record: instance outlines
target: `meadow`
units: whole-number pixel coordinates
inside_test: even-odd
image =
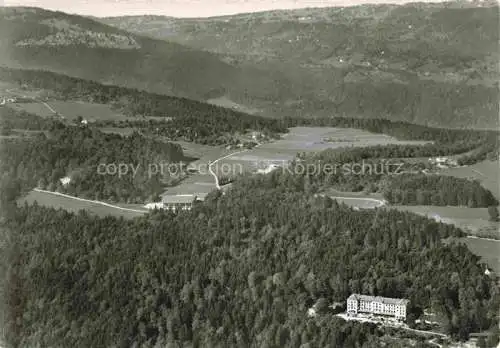
[[[79,116],[91,122],[101,120],[122,120],[127,117],[118,111],[113,109],[110,105],[75,101],[48,101],[48,105],[59,114],[69,120],[74,120]],[[13,107],[43,117],[47,117],[54,116],[54,113],[47,106],[42,103],[34,103],[18,103],[10,105]]]
[[[94,203],[81,201],[48,193],[36,191],[32,191],[17,201],[20,206],[26,203],[30,205],[36,202],[40,205],[50,207],[57,209],[63,209],[77,214],[80,210],[85,210],[101,217],[109,216],[122,217],[129,219],[145,215],[142,213],[118,209]],[[124,208],[134,209],[138,209],[138,205],[128,206],[124,204],[119,205]]]
[[[481,257],[483,262],[487,263],[490,268],[494,270],[496,274],[500,274],[500,241],[494,241],[477,238],[462,238],[458,240],[466,245],[469,249],[473,253]]]
[[[407,211],[422,215],[444,223],[452,224],[460,228],[469,234],[479,236],[491,238],[500,239],[500,223],[489,221],[489,214],[486,208],[451,207],[433,206],[390,206],[393,208],[403,211]]]
[[[238,163],[246,168],[262,169],[271,164],[283,165],[296,157],[298,153],[307,152],[316,152],[328,149],[359,147],[394,144],[394,145],[417,144],[424,144],[427,142],[413,141],[401,141],[395,138],[382,134],[375,134],[363,130],[347,128],[321,127],[292,127],[290,132],[282,136],[282,138],[276,141],[268,143],[264,143],[257,147],[251,150],[233,155],[223,160],[223,163],[227,163],[229,166]]]

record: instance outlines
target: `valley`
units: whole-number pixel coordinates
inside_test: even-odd
[[[366,4],[358,6],[269,11],[208,18],[178,18],[146,15],[101,18],[28,7],[0,6],[0,345],[10,348],[35,347],[294,347],[360,347],[417,348],[457,346],[479,336],[478,347],[492,347],[499,344],[500,219],[498,53],[499,24],[498,3],[454,3]]]

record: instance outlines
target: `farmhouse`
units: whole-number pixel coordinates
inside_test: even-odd
[[[347,313],[349,314],[366,313],[381,316],[388,316],[393,317],[399,320],[403,320],[406,319],[407,309],[409,301],[405,299],[399,299],[374,296],[361,295],[357,294],[352,294],[347,300]]]
[[[186,194],[188,195],[167,195],[162,197],[163,209],[175,211],[182,210],[190,210],[192,207],[194,202],[198,200],[196,195]]]

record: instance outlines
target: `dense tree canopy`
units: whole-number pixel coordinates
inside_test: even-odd
[[[461,230],[410,213],[387,210],[355,212],[326,198],[317,198],[305,193],[303,179],[276,172],[266,176],[241,178],[225,196],[215,192],[192,211],[174,215],[166,211],[130,221],[112,218],[99,219],[86,213],[75,215],[36,206],[19,208],[4,220],[4,230],[10,231],[7,245],[9,271],[4,290],[8,295],[9,341],[18,346],[124,346],[160,347],[190,344],[201,347],[218,346],[298,347],[302,344],[326,347],[374,346],[381,341],[372,327],[342,322],[328,314],[317,320],[306,318],[307,308],[320,299],[343,302],[351,292],[406,298],[412,300],[412,311],[430,310],[441,318],[444,331],[464,339],[469,332],[495,326],[499,297],[494,282],[485,275],[478,258],[462,244],[442,244],[442,238],[462,236]]]

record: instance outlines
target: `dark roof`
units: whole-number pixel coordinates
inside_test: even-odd
[[[409,300],[404,299],[390,298],[378,296],[373,296],[356,294],[352,294],[348,299],[362,300],[364,301],[371,302],[373,301],[388,304],[404,304],[402,305],[409,303]]]

